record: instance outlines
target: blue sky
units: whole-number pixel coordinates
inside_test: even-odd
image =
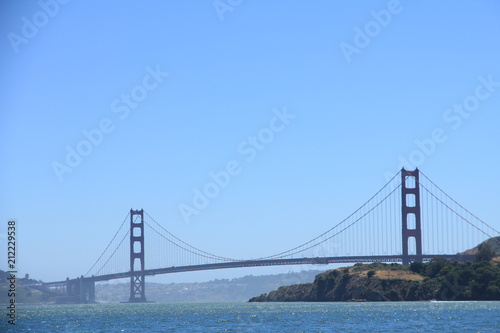
[[[44,0],[28,2],[1,1],[0,48],[2,59],[0,129],[1,186],[0,217],[3,241],[8,219],[16,218],[19,226],[19,271],[40,279],[56,280],[84,274],[106,246],[130,208],[142,208],[178,237],[202,249],[223,256],[247,258],[264,256],[294,247],[326,230],[349,214],[386,183],[388,174],[418,166],[447,192],[486,222],[500,229],[498,205],[500,182],[493,172],[500,163],[499,151],[500,135],[500,43],[499,1],[201,1],[97,2]],[[238,163],[228,185],[197,215],[183,216],[178,207],[192,204],[194,192],[211,181],[210,173],[223,171],[231,160]],[[182,281],[287,271],[290,267],[262,270],[239,270],[170,277],[165,281]],[[260,135],[266,143],[253,147],[248,138]],[[79,150],[82,157],[67,157]],[[6,260],[0,261],[0,269],[6,269]],[[286,120],[274,120],[277,113]]]

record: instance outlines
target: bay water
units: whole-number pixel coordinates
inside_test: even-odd
[[[0,324],[0,332],[186,332],[422,332],[500,332],[500,302],[410,302],[352,303],[160,303],[28,306],[17,307],[16,326],[9,325],[5,316]]]

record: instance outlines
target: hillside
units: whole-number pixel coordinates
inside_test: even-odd
[[[317,275],[313,283],[280,287],[278,290],[250,299],[250,302],[272,302],[305,301],[309,302],[340,301],[386,301],[409,300],[417,300],[428,297],[423,288],[419,288],[419,283],[426,278],[421,275],[410,271],[407,266],[396,264],[384,264],[376,263],[367,265],[360,264],[350,267],[335,269]]]
[[[462,254],[477,255],[480,247],[485,245],[489,246],[491,250],[497,258],[498,257],[500,256],[500,236],[497,237],[494,237],[487,240],[483,242],[477,246],[473,248],[463,252]]]
[[[293,273],[258,276],[247,276],[230,280],[222,279],[199,283],[173,283],[167,284],[146,282],[146,296],[149,301],[162,302],[199,302],[222,301],[245,301],[254,295],[263,293],[275,289],[281,285],[299,283],[313,280],[320,271],[302,271]],[[59,295],[42,286],[42,281],[33,280],[27,276],[23,278],[17,278],[16,301],[21,304],[41,304],[56,303]],[[96,285],[96,301],[103,303],[116,303],[128,301],[130,293],[130,283],[101,283]],[[9,274],[0,270],[0,305],[9,303],[8,292],[7,278]]]
[[[356,264],[355,266],[331,270],[317,275],[313,283],[285,286],[266,294],[251,298],[249,302],[287,302],[302,301],[306,302],[341,301],[411,301],[434,300],[500,300],[500,264],[494,256],[498,254],[489,244],[497,241],[491,239],[476,247],[476,262],[459,263],[437,258],[428,263],[415,262],[408,266],[397,264]]]
[[[16,288],[15,295],[17,303],[28,304],[38,304],[47,302],[56,295],[45,288],[41,287],[41,282],[30,278],[28,274],[23,278],[17,277],[16,282]],[[9,302],[8,293],[8,282],[7,278],[11,275],[6,272],[0,270],[0,304],[6,304]]]
[[[260,276],[247,276],[230,280],[226,279],[218,279],[211,281],[200,283],[174,283],[166,284],[146,282],[146,296],[149,301],[160,302],[201,302],[234,301],[245,301],[254,295],[270,291],[284,284],[301,283],[308,281],[312,281],[320,271],[304,271],[292,273]],[[127,301],[130,293],[130,287],[129,283],[118,283],[96,284],[96,302],[120,302]]]

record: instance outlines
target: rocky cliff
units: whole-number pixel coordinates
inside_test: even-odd
[[[269,293],[250,299],[250,302],[305,301],[311,302],[316,301],[390,301],[413,300],[428,299],[432,298],[427,285],[421,282],[426,278],[421,275],[410,271],[407,266],[397,265],[376,264],[364,265],[359,264],[352,267],[336,269],[317,275],[313,283],[285,286]]]

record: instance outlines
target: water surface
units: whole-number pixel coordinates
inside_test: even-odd
[[[388,302],[383,303],[172,303],[69,305],[35,306],[17,307],[18,319],[14,330],[4,317],[0,327],[7,328],[7,332],[339,332],[500,332],[500,302]]]

